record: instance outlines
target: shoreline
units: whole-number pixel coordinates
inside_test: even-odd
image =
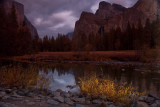
[[[64,61],[135,61],[137,60],[136,51],[103,51],[105,52],[101,51],[102,52],[96,51],[98,52],[40,52],[36,54],[35,54],[20,56],[11,57],[10,59],[14,60],[18,60],[22,61],[20,60],[37,61],[61,61],[59,62]]]
[[[43,64],[48,64],[46,63],[51,64],[51,63],[56,64],[86,64],[101,65],[121,65],[136,66],[146,66],[151,65],[156,66],[160,66],[160,61],[150,62],[133,61],[118,61],[116,60],[112,61],[114,60],[110,61],[112,60],[108,61],[73,61],[69,60],[65,61],[61,60],[63,61],[55,60],[41,60],[37,61],[35,60],[33,61],[32,59],[32,61],[28,59],[24,59],[18,60],[14,58],[4,58],[2,59],[1,57],[0,61],[5,62],[15,62],[24,63],[28,63]]]
[[[151,63],[160,63],[160,61],[157,55],[157,58],[151,58],[154,56],[145,56],[138,53],[138,51],[134,50],[128,50],[124,51],[104,51],[86,52],[41,52],[33,54],[20,56],[6,57],[0,59],[6,59],[16,61],[22,61],[39,62],[82,62],[86,63],[91,62],[101,62],[99,63],[108,62],[113,62],[117,61],[124,62],[134,62]],[[151,53],[153,53],[152,51]]]
[[[48,91],[36,90],[30,91],[26,89],[19,88],[13,87],[15,88],[0,88],[0,106],[3,107],[30,107],[28,106],[35,107],[40,107],[38,106],[47,107],[88,107],[127,107],[127,106],[127,105],[119,103],[115,103],[111,101],[108,100],[108,99],[92,97],[91,96],[82,94],[83,93],[77,94],[79,93],[66,92],[59,89],[55,91],[51,91],[47,90]],[[130,106],[129,104],[128,106],[133,107],[159,107],[160,105],[160,98],[150,94],[149,94],[146,96],[139,97],[137,101],[130,102]]]

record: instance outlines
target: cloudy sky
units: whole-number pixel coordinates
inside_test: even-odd
[[[101,0],[15,0],[25,5],[25,13],[28,18],[37,29],[40,37],[42,37],[45,35],[52,36],[56,36],[58,32],[65,34],[66,34],[69,32],[73,32],[75,24],[75,23],[79,18],[82,11],[93,12],[93,13],[97,10],[98,6],[98,5]],[[136,3],[138,1],[136,0],[103,0],[111,3],[115,3],[120,4],[126,7],[130,7]]]

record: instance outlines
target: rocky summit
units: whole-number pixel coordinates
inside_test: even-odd
[[[134,6],[130,8],[126,8],[120,5],[116,4],[111,4],[104,1],[100,2],[99,4],[99,8],[96,12],[95,14],[86,12],[82,12],[80,19],[76,22],[73,39],[74,38],[78,38],[76,37],[83,34],[87,36],[91,34],[98,34],[99,29],[104,28],[104,32],[108,32],[110,29],[120,27],[122,31],[126,30],[128,22],[131,24],[129,25],[134,25],[136,28],[141,20],[141,23],[144,27],[146,22],[146,21],[148,18],[151,22],[155,20],[160,13],[160,1],[158,0],[139,0]]]
[[[24,21],[25,22],[33,38],[37,35],[38,35],[36,28],[33,26],[24,14],[24,5],[13,0],[0,0],[0,9],[2,7],[6,8],[5,9],[6,14],[9,14],[11,11],[12,5],[16,6],[15,7],[17,20],[19,27],[23,26]]]

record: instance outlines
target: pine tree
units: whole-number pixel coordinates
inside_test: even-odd
[[[108,44],[108,49],[110,50],[114,50],[114,34],[115,30],[112,28],[113,29],[110,29],[108,37],[107,35],[107,39],[108,43],[107,41]]]
[[[143,27],[140,19],[138,22],[138,25],[137,33],[136,37],[137,35],[136,39],[137,43],[136,41],[136,47],[137,45],[136,49],[140,49],[143,48],[144,42],[144,34]]]
[[[121,40],[122,32],[120,27],[117,27],[115,31],[114,38],[114,49],[116,50],[120,50],[121,46]]]
[[[43,37],[43,51],[49,51],[49,39],[47,35]]]
[[[151,43],[152,45],[151,41],[152,43],[151,38],[152,40],[152,31],[151,24],[149,19],[147,19],[146,22],[144,30],[144,37],[145,35],[144,39],[144,43],[147,47],[148,48],[152,48]]]
[[[160,19],[158,15],[157,18],[155,22],[153,24],[153,37],[152,37],[154,44],[153,42],[154,47],[159,46],[160,46],[160,42],[159,44],[160,38]]]
[[[128,50],[132,50],[133,48],[133,38],[132,29],[130,23],[131,22],[128,22],[127,26],[126,35],[126,40],[127,38],[126,42],[127,41],[126,45],[127,45],[126,49]]]
[[[51,47],[51,51],[53,51],[51,52],[56,51],[55,46],[55,40],[53,36],[52,37],[50,41]]]
[[[137,38],[136,34],[137,36],[137,31],[134,24],[132,24],[132,42],[133,50],[137,49],[136,48],[136,36]]]

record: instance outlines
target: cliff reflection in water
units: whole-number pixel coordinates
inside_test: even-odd
[[[52,63],[46,64],[32,64],[24,63],[26,64],[21,63],[22,66],[17,66],[17,64],[13,63],[12,64],[12,65],[8,67],[4,67],[4,69],[1,68],[1,74],[0,78],[2,83],[2,80],[6,80],[5,78],[11,78],[5,81],[8,85],[10,82],[12,86],[14,81],[21,81],[14,85],[24,85],[31,86],[29,85],[39,88],[46,88],[50,90],[55,90],[60,89],[66,91],[70,91],[79,92],[78,82],[79,78],[86,77],[89,75],[96,73],[98,77],[103,77],[110,80],[113,80],[118,83],[123,83],[125,82],[129,84],[132,83],[133,86],[137,87],[139,91],[146,91],[150,93],[160,97],[160,67],[159,65],[151,64],[152,65],[136,64],[119,63],[111,64],[112,63],[104,64],[68,64],[56,64]],[[76,86],[76,88],[72,89],[71,88],[66,86]],[[11,72],[5,72],[6,70]],[[4,65],[0,65],[2,66],[6,65],[5,63]],[[12,76],[12,75],[16,75],[17,76]],[[4,78],[5,75],[6,77]]]
[[[72,85],[77,85],[78,81],[78,79],[84,76],[94,74],[92,73],[96,73],[98,75],[102,75],[107,79],[113,80],[119,83],[125,82],[129,84],[131,83],[141,91],[145,91],[145,90],[150,93],[160,96],[160,74],[159,72],[160,68],[157,66],[139,65],[134,66],[117,64],[115,65],[101,65],[83,64],[57,64],[56,66],[55,64],[53,69],[49,69],[49,71],[47,75],[52,75],[53,79],[49,82],[51,82],[50,87],[51,90],[61,89],[65,91],[70,91],[70,89],[65,86]],[[78,88],[73,91],[77,91],[79,90]]]
[[[66,87],[69,86],[75,86],[76,84],[75,77],[72,71],[67,72],[69,71],[65,72],[67,73],[58,73],[57,69],[55,69],[53,73],[52,70],[47,74],[50,75],[54,78],[51,80],[50,89],[56,91],[54,90],[60,89],[66,91],[78,91],[78,89],[71,90],[68,88]]]

